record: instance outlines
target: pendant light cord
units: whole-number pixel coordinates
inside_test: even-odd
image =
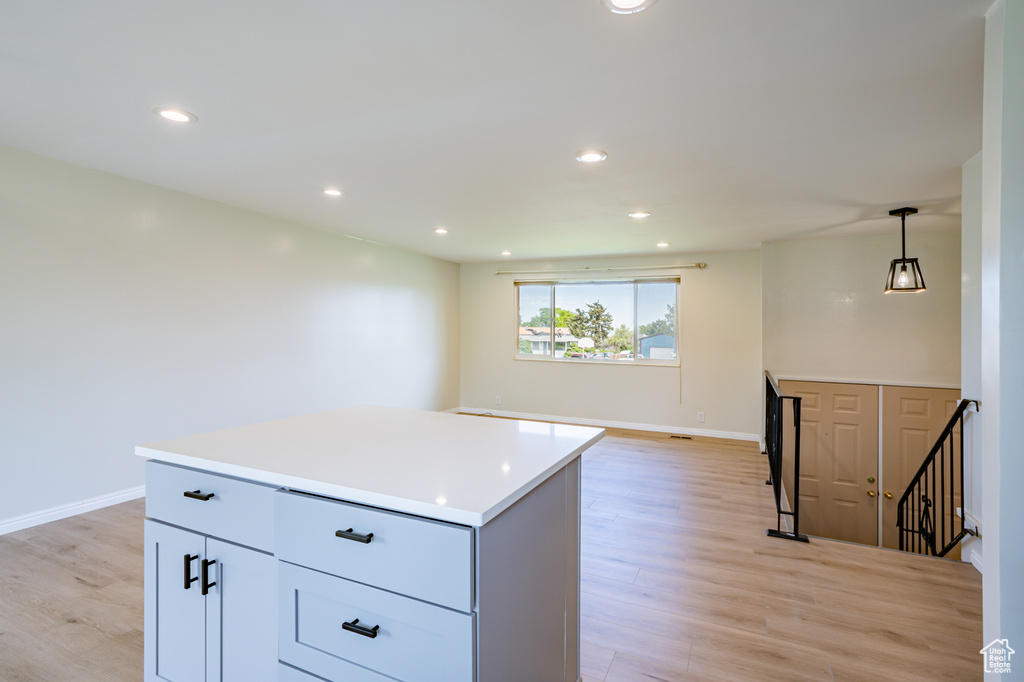
[[[905,220],[906,214],[905,212],[901,214],[901,227],[902,249],[902,257],[904,261],[906,260],[905,237]]]

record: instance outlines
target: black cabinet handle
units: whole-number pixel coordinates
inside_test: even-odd
[[[366,544],[370,543],[375,534],[371,533],[365,535],[353,532],[353,528],[350,528],[344,531],[340,530],[336,531],[336,536],[342,538],[359,542]]]
[[[380,626],[375,624],[372,629],[358,624],[360,619],[356,618],[351,622],[343,622],[342,629],[371,638],[375,638],[377,637]]]
[[[196,577],[191,576],[191,562],[199,558],[199,555],[191,555],[187,553],[184,556],[184,589],[186,590],[190,589],[190,584],[200,579]]]
[[[216,582],[208,582],[209,578],[209,567],[216,563],[216,560],[203,560],[201,563],[201,571],[202,575],[201,590],[202,595],[208,595],[209,589],[217,584]]]
[[[213,497],[214,497],[214,493],[202,493],[201,490],[196,490],[194,491],[186,491],[183,493],[185,497],[202,501],[207,501]]]

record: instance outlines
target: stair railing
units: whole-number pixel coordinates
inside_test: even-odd
[[[936,556],[946,556],[966,535],[977,535],[976,530],[965,527],[963,516],[957,513],[956,498],[963,499],[964,480],[963,433],[963,415],[972,402],[978,409],[981,405],[975,400],[963,399],[959,404],[898,503],[897,514],[900,550]]]
[[[767,529],[767,535],[786,539],[808,542],[807,536],[799,534],[800,429],[801,417],[801,398],[797,396],[784,396],[774,378],[766,370],[765,375],[765,390],[766,400],[764,441],[769,463],[769,480],[764,483],[772,485],[777,511],[777,529]],[[783,409],[785,400],[792,401],[794,424],[793,490],[789,510],[784,509],[783,470]],[[793,520],[793,532],[782,530],[782,516],[791,516]]]

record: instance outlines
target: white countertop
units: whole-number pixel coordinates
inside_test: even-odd
[[[603,437],[604,429],[372,406],[358,406],[136,446],[137,456],[475,527],[485,524]]]

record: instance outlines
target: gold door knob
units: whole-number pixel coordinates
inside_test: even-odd
[[[873,490],[869,490],[868,489],[867,494],[870,497],[874,497],[876,496],[876,492]]]
[[[887,492],[884,493],[885,498],[890,499],[894,498],[893,497],[892,493],[887,491]]]
[[[873,483],[875,482],[875,478],[872,476],[867,478],[867,482],[869,483]]]

